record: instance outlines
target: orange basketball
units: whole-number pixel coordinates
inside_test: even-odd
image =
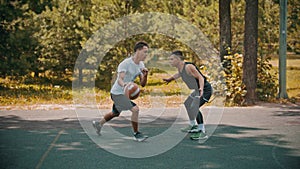
[[[131,82],[129,83],[125,86],[124,91],[125,97],[126,95],[129,99],[133,100],[137,98],[138,98],[138,97],[140,93],[140,89],[138,85],[135,83]]]

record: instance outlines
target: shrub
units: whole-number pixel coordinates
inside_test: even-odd
[[[225,105],[230,106],[238,105],[242,105],[244,101],[244,98],[246,94],[246,87],[244,83],[242,82],[243,68],[242,69],[243,58],[241,54],[233,54],[235,55],[230,55],[224,56],[224,58],[223,65],[227,65],[224,69],[224,74],[226,86],[226,94]]]
[[[277,71],[274,70],[272,66],[269,62],[270,59],[268,58],[263,60],[259,58],[258,59],[258,63],[257,68],[258,66],[258,71],[257,90],[256,88],[257,95],[259,100],[265,101],[269,101],[275,98],[278,91],[278,83],[276,82],[277,80]]]
[[[225,105],[230,106],[238,105],[242,105],[247,91],[245,85],[242,81],[243,69],[243,55],[239,54],[230,55],[230,52],[229,55],[225,56],[225,61],[224,59],[223,65],[228,65],[224,69],[224,74],[226,86],[226,94]],[[256,90],[258,99],[262,101],[270,101],[276,97],[278,86],[276,82],[277,78],[276,79],[277,72],[271,72],[275,70],[273,70],[268,58],[263,60],[258,57],[257,66],[258,70],[257,81],[257,86]]]

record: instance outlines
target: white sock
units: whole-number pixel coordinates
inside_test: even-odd
[[[205,127],[203,123],[198,125],[198,129],[205,133]]]
[[[192,126],[196,125],[196,121],[194,120],[190,120],[190,125]]]

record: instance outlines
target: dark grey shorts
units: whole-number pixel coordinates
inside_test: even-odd
[[[112,99],[114,103],[112,108],[112,112],[115,114],[119,114],[123,111],[130,110],[135,106],[137,105],[129,99],[124,95],[120,94],[122,95],[117,95],[111,94],[111,99]]]

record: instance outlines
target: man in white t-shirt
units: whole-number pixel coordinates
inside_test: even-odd
[[[124,95],[124,88],[129,82],[133,82],[138,76],[140,79],[140,84],[143,88],[146,84],[147,80],[148,71],[143,62],[147,56],[149,47],[147,43],[143,42],[137,42],[134,48],[134,55],[130,57],[123,60],[119,65],[117,71],[118,73],[117,78],[112,87],[110,92],[111,94],[111,98],[114,103],[112,107],[112,111],[104,115],[104,117],[99,121],[93,121],[93,125],[96,130],[97,134],[100,135],[101,129],[104,124],[109,121],[115,117],[119,116],[122,111],[128,110],[132,111],[131,122],[134,134],[134,139],[137,141],[143,141],[149,137],[144,135],[138,130],[138,123],[139,107],[132,101]]]

